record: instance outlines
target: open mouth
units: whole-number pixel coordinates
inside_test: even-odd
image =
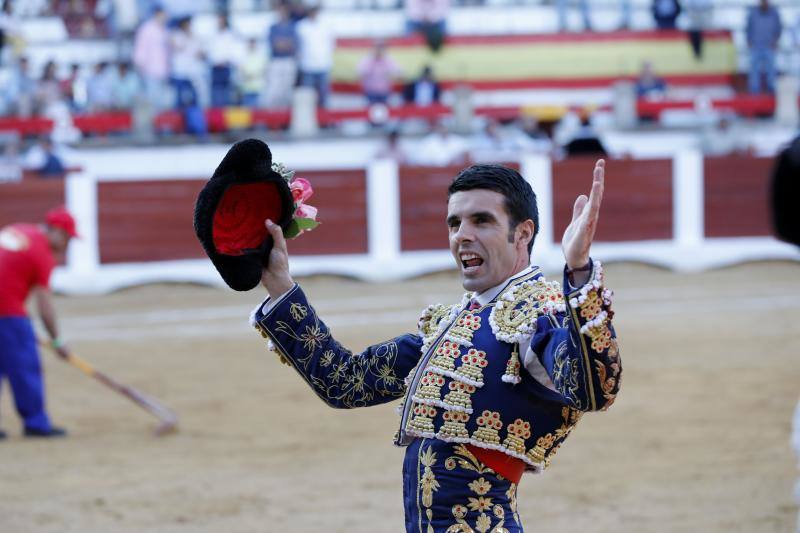
[[[469,272],[474,270],[481,266],[485,261],[478,255],[474,253],[470,252],[462,252],[459,257],[462,267],[465,272]]]

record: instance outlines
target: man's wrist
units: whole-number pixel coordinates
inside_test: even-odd
[[[290,277],[282,279],[270,280],[265,280],[264,284],[269,294],[271,299],[276,300],[280,297],[288,292],[294,285],[294,280]]]
[[[589,258],[585,263],[574,268],[567,264],[566,273],[567,279],[572,286],[573,287],[579,287],[587,283],[590,277],[592,267],[592,263]]]
[[[51,347],[57,350],[58,349],[63,348],[65,344],[63,340],[59,337],[58,336],[51,339],[50,342]]]

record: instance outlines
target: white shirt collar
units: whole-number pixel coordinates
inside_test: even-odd
[[[478,294],[474,294],[473,297],[482,307],[487,304],[500,294],[501,291],[513,280],[531,273],[536,268],[532,265],[529,265],[528,267],[506,279],[501,283]]]

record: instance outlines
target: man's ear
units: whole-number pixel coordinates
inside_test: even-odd
[[[527,219],[517,225],[516,231],[517,237],[525,249],[533,238],[535,229],[535,224],[531,219]]]

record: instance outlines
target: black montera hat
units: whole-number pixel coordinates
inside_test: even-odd
[[[262,141],[255,139],[246,139],[232,146],[200,193],[195,206],[194,219],[195,231],[205,251],[226,283],[234,290],[245,291],[253,288],[261,281],[262,267],[267,265],[273,242],[263,222],[268,218],[286,230],[292,219],[294,202],[288,183],[280,174],[272,170],[272,156],[268,146]]]

